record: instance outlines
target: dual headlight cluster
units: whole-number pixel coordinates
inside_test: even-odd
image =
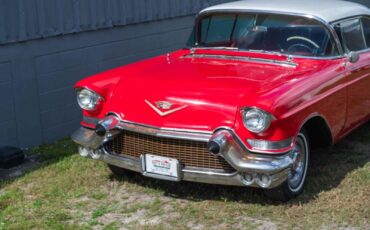
[[[271,123],[272,117],[270,114],[260,109],[256,108],[246,108],[242,110],[242,115],[244,126],[250,131],[254,133],[259,133],[263,132],[268,129]]]
[[[242,110],[242,115],[244,126],[250,131],[254,133],[260,133],[268,129],[272,120],[272,116],[268,113],[264,111],[257,108],[246,108]],[[86,88],[81,89],[77,90],[77,100],[80,107],[85,110],[92,111],[96,109],[98,105],[100,100],[102,99],[100,95],[91,90]]]
[[[82,89],[77,90],[77,100],[80,107],[85,110],[91,111],[96,109],[98,105],[100,100],[101,100],[101,96],[93,91],[86,88],[82,88]]]

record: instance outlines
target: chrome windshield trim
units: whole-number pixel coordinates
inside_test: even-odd
[[[290,61],[280,61],[272,59],[258,58],[250,57],[225,55],[211,54],[187,54],[189,55],[185,55],[181,58],[206,58],[219,59],[223,59],[239,61],[254,62],[261,63],[265,63],[283,66],[286,67],[293,67],[293,68],[298,66],[298,64]]]
[[[324,26],[332,36],[335,42],[340,55],[339,54],[340,58],[345,56],[345,52],[342,46],[339,38],[334,28],[331,23],[332,22],[328,22],[321,18],[314,15],[305,14],[301,14],[292,12],[272,11],[260,10],[229,10],[225,9],[227,10],[209,10],[201,12],[196,16],[195,27],[195,43],[197,44],[200,42],[198,41],[199,37],[197,35],[197,31],[199,31],[199,23],[201,18],[208,15],[215,13],[260,13],[275,14],[284,15],[297,16],[317,21],[318,22]],[[321,57],[324,59],[326,58],[331,59],[338,56],[338,55],[334,55],[336,56]],[[309,58],[313,58],[314,57],[302,56],[303,57]],[[294,55],[290,55],[294,57],[296,56]]]
[[[220,49],[220,47],[215,47],[217,48],[211,47],[190,47],[192,48],[187,47],[183,49],[187,49],[191,50],[190,54],[187,55],[194,55],[196,50],[223,50],[236,52],[247,53],[251,53],[266,54],[271,55],[284,56],[288,58],[299,58],[303,59],[320,60],[334,60],[341,59],[346,57],[346,55],[340,55],[323,57],[317,56],[318,57],[312,56],[308,56],[292,54],[287,54],[278,52],[270,51],[264,51],[258,52],[257,50],[237,49]],[[218,54],[213,54],[216,55]]]

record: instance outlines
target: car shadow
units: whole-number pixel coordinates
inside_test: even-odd
[[[347,175],[355,170],[364,166],[370,159],[370,122],[369,122],[353,133],[336,145],[330,148],[313,150],[311,157],[311,166],[308,179],[304,193],[296,198],[289,201],[289,204],[301,204],[309,202],[317,197],[320,192],[331,190],[339,185]],[[171,182],[158,180],[144,177],[139,174],[129,177],[130,176],[118,177],[112,174],[109,179],[114,180],[127,181],[143,187],[149,188],[161,191],[166,196],[194,201],[213,200],[265,204],[278,204],[280,203],[270,201],[264,194],[262,189],[203,184],[190,182]]]

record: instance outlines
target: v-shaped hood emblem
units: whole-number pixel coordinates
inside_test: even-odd
[[[154,105],[150,102],[147,100],[144,101],[156,112],[162,117],[166,116],[183,109],[187,107],[187,105],[185,105],[172,109],[170,108],[174,105],[172,103],[165,101],[160,101],[156,102],[156,105]],[[166,110],[167,111],[162,111],[162,110]]]

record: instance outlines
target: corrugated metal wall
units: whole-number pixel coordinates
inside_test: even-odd
[[[194,14],[203,8],[209,5],[228,1],[226,0],[0,0],[0,146],[7,145],[12,145],[20,147],[28,147],[50,142],[69,136],[78,127],[81,120],[81,111],[76,102],[73,84],[79,80],[93,74],[160,54],[183,47],[191,32],[194,21]]]
[[[217,3],[228,2],[224,0],[0,0],[0,44],[3,44],[40,38],[73,33],[84,31],[101,29],[156,20],[164,19],[194,14],[203,8]]]

